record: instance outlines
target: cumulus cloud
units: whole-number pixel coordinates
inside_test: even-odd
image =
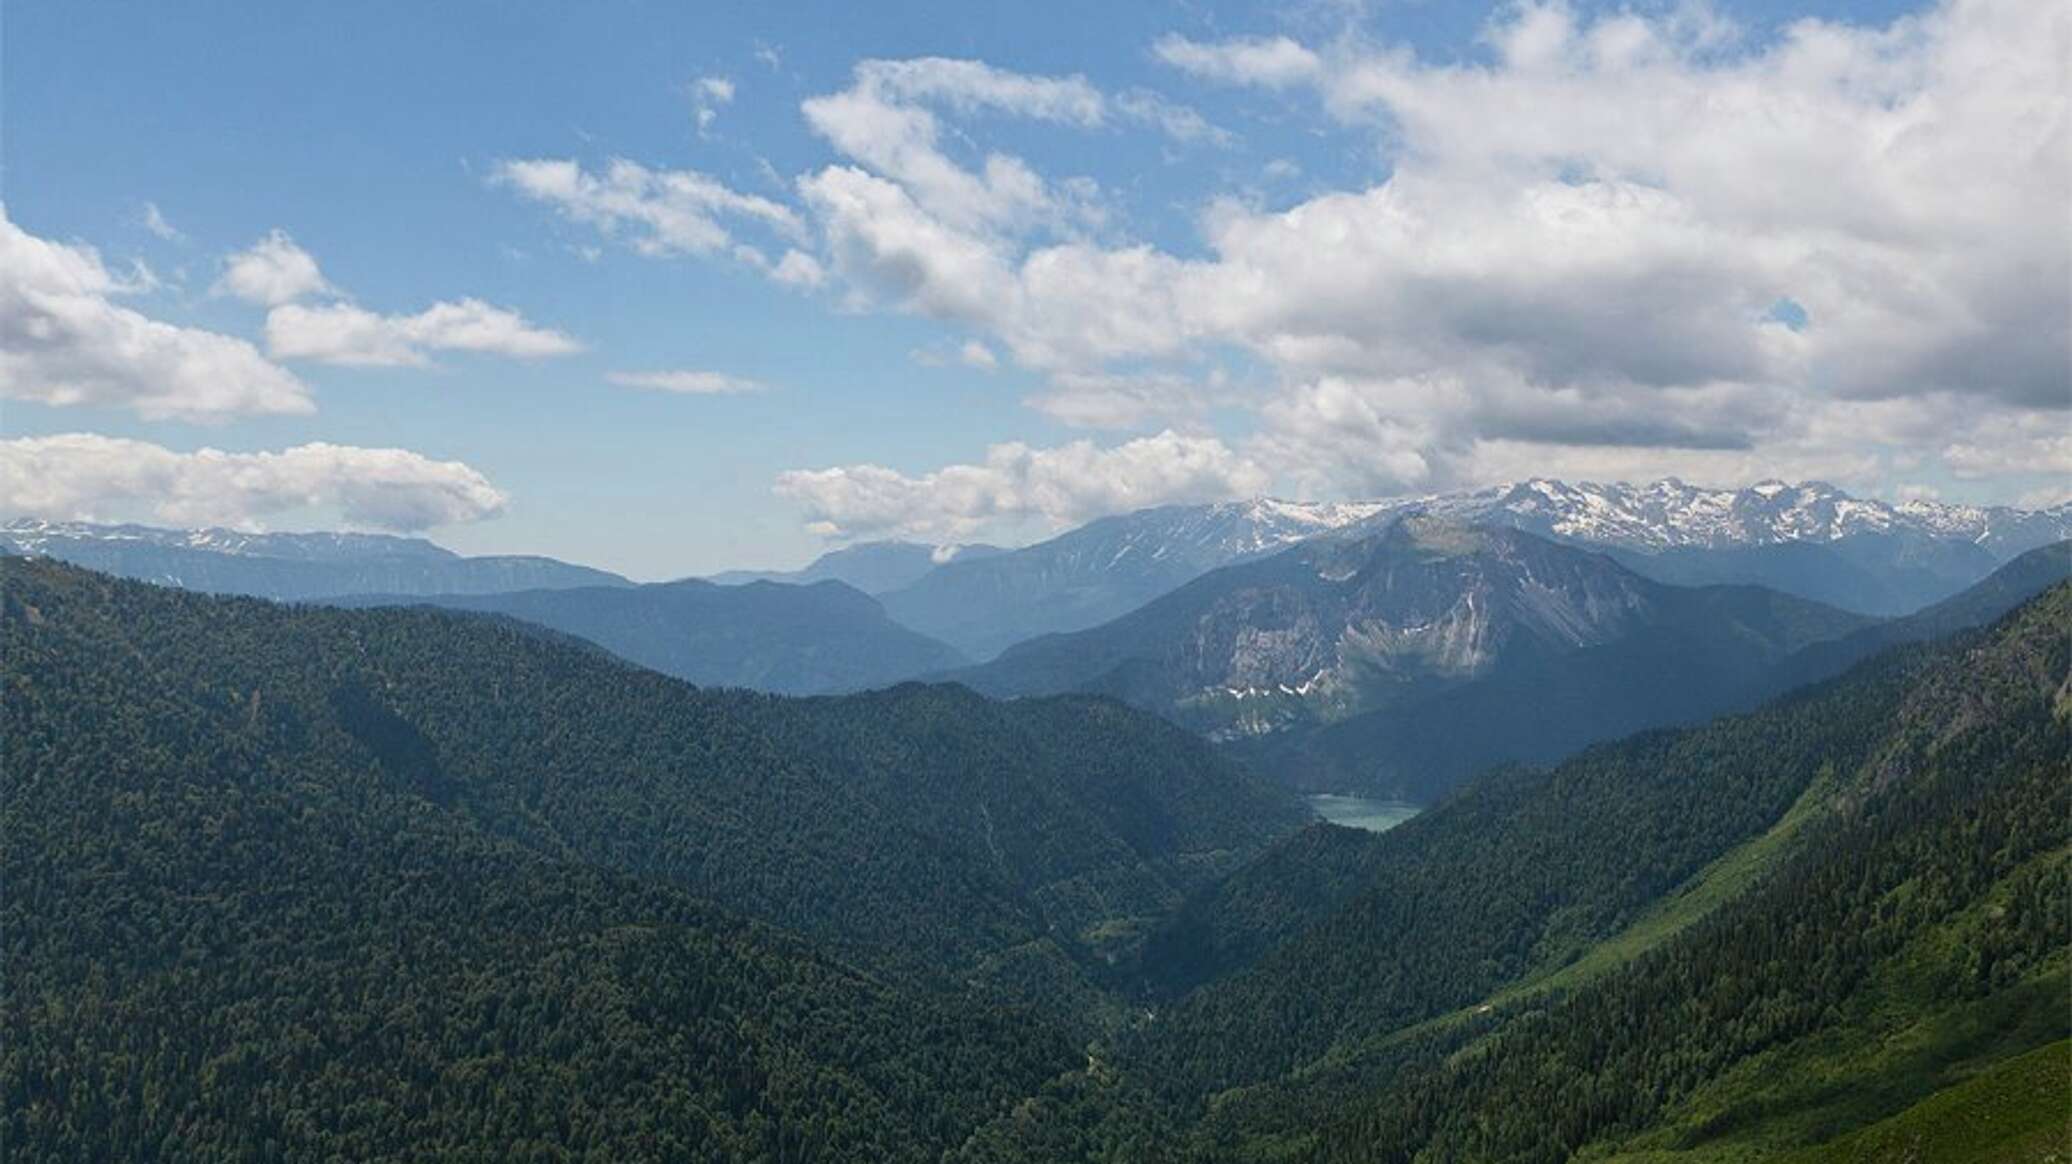
[[[1488,30],[1485,60],[1429,62],[1403,46],[1251,39],[1206,43],[1169,36],[1152,47],[1159,60],[1202,80],[1313,94],[1340,132],[1371,135],[1390,163],[1387,180],[1274,208],[1217,200],[1200,217],[1202,248],[1188,255],[1056,229],[1059,184],[996,154],[969,168],[949,158],[928,108],[886,100],[866,82],[827,101],[815,126],[848,158],[799,184],[827,240],[830,273],[864,298],[979,331],[1052,383],[1029,403],[1070,423],[1129,426],[1185,405],[1185,370],[1213,349],[1235,349],[1265,366],[1248,457],[1316,490],[1362,491],[1471,485],[1539,459],[1594,476],[1652,475],[1686,466],[1820,466],[1818,475],[1863,481],[1934,462],[1951,474],[2010,479],[2054,463],[2071,399],[2072,203],[2072,111],[2059,52],[2072,17],[2010,0],[1956,0],[1878,28],[1804,20],[1758,43],[1698,8],[1585,16],[1557,3],[1506,8]],[[967,69],[968,107],[1087,122],[1094,107],[1070,87],[1033,93],[983,84]]]
[[[616,385],[680,394],[701,395],[718,395],[752,393],[766,390],[768,386],[761,382],[712,371],[696,370],[664,370],[660,371],[608,373],[606,379]]]
[[[1159,61],[1202,78],[1223,82],[1282,88],[1316,80],[1323,72],[1323,62],[1317,53],[1286,37],[1233,39],[1217,43],[1202,43],[1177,35],[1169,35],[1154,43],[1153,54]]]
[[[313,256],[296,244],[284,230],[276,229],[246,249],[228,256],[214,290],[265,306],[275,306],[332,290]]]
[[[1230,137],[1189,108],[1142,87],[1112,98],[1080,76],[1054,77],[1017,73],[977,61],[932,57],[906,60],[867,60],[857,66],[849,89],[809,99],[800,106],[810,126],[850,160],[900,185],[914,203],[951,229],[964,232],[1017,234],[1037,228],[1098,220],[1097,188],[1085,177],[1050,183],[1018,157],[993,150],[969,167],[953,158],[944,146],[938,110],[966,118],[990,113],[1093,130],[1120,121],[1149,126],[1176,140],[1226,142]],[[828,171],[802,181],[802,188],[832,174]]]
[[[93,248],[47,241],[21,230],[0,205],[0,397],[58,405],[92,405],[129,408],[147,419],[218,419],[240,414],[293,414],[314,411],[307,386],[243,340],[214,332],[164,323],[118,303],[117,299],[145,288],[111,273]]]
[[[463,351],[529,359],[566,355],[581,350],[581,345],[562,332],[534,326],[517,313],[472,298],[436,304],[414,315],[381,315],[344,302],[313,306],[290,303],[273,308],[265,319],[269,351],[276,357],[351,366],[425,366],[433,351]]]
[[[234,453],[207,448],[184,454],[147,441],[74,433],[0,441],[0,512],[54,519],[97,520],[141,510],[171,524],[255,527],[272,515],[309,509],[335,510],[350,525],[408,532],[491,517],[503,510],[507,496],[474,469],[458,461],[435,461],[410,451],[310,443],[276,452]]]
[[[778,479],[776,492],[801,504],[816,531],[828,536],[894,535],[945,542],[959,540],[992,522],[1039,518],[1060,526],[1102,515],[1162,504],[1220,499],[1260,492],[1270,478],[1260,467],[1212,437],[1186,436],[1168,431],[1105,449],[1083,440],[1044,450],[1016,442],[990,446],[983,463],[951,465],[916,477],[874,464],[785,472]]]
[[[610,161],[601,172],[590,172],[571,159],[530,159],[499,162],[493,179],[534,201],[553,207],[570,220],[595,228],[607,236],[624,239],[638,253],[652,257],[732,253],[737,244],[728,223],[747,222],[792,238],[803,238],[803,227],[793,209],[770,199],[738,192],[710,176],[691,170],[653,170],[622,158]]]

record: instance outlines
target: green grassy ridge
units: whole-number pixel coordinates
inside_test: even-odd
[[[1916,937],[1907,948],[1879,967],[1838,1026],[1746,1060],[1688,1098],[1649,1132],[1581,1156],[1626,1164],[1675,1161],[1702,1164],[1774,1159],[1778,1153],[1823,1143],[1884,1118],[1997,1064],[2067,1036],[2064,1000],[2072,994],[2071,956],[2061,953],[2048,966],[1987,997],[1955,1006],[1935,1006],[1935,981],[2004,913],[2011,886],[2021,877],[2062,878],[2072,874],[2072,851],[2062,847],[2015,870],[1972,908]]]
[[[1563,965],[1533,973],[1523,981],[1496,994],[1485,1005],[1499,1007],[1575,988],[1624,966],[1712,914],[1716,909],[1750,889],[1787,854],[1789,847],[1824,810],[1836,784],[1833,770],[1824,770],[1777,822],[1762,834],[1715,860],[1678,889],[1661,899],[1630,927],[1596,944]],[[1477,1014],[1482,1007],[1470,1007],[1456,1014]]]
[[[2068,1126],[2067,1108],[2072,1106],[2072,1041],[2062,1040],[2003,1062],[1964,1083],[1949,1087],[1899,1114],[1834,1142],[1791,1154],[1779,1164],[1880,1164],[1894,1160],[1936,1161],[1942,1164],[2061,1164],[2072,1159],[2072,1126]]]
[[[1624,1151],[1708,1148],[1705,1160],[1742,1159],[1824,1140],[1894,1113],[1982,1064],[2063,1037],[2067,725],[2048,710],[2067,665],[2072,588],[2064,586],[1991,631],[1948,644],[1882,704],[1888,724],[1836,792],[1817,829],[1751,891],[1623,969],[1505,1021],[1492,1037],[1440,1043],[1325,1130],[1319,1156],[1349,1161],[1431,1159],[1552,1161]]]
[[[1595,945],[1565,964],[1541,971],[1479,1002],[1352,1045],[1339,1045],[1280,1080],[1221,1092],[1210,1099],[1211,1116],[1239,1125],[1247,1108],[1271,1107],[1286,1100],[1290,1089],[1334,1097],[1358,1091],[1360,1080],[1382,1074],[1377,1065],[1398,1058],[1420,1042],[1459,1047],[1453,1054],[1466,1053],[1481,1035],[1467,1028],[1480,1024],[1483,1034],[1526,1011],[1543,1007],[1551,996],[1579,987],[1627,965],[1646,952],[1670,940],[1752,886],[1776,862],[1831,795],[1835,779],[1832,772],[1823,772],[1777,823],[1760,836],[1722,856],[1661,901],[1627,929]],[[1253,1135],[1234,1149],[1246,1162],[1299,1159],[1317,1146],[1312,1129]],[[1337,1100],[1322,1098],[1324,1107]]]

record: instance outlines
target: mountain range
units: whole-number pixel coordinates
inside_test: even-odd
[[[827,552],[800,569],[788,571],[732,570],[709,576],[709,581],[729,586],[759,581],[800,584],[828,581],[842,582],[873,596],[910,585],[939,566],[954,561],[972,561],[1006,552],[998,547],[982,544],[939,546],[894,540],[858,543]]]
[[[146,526],[43,521],[24,517],[0,526],[0,554],[50,557],[122,577],[204,592],[247,595],[283,601],[300,601],[354,594],[479,594],[538,588],[631,585],[627,579],[613,573],[536,556],[510,555],[464,557],[424,539],[365,533],[247,533],[216,528],[177,530]]]
[[[1735,677],[1746,660],[1820,680],[1743,713],[1595,744],[1550,765],[1490,768],[1381,835],[1310,823],[1300,799],[1179,726],[1095,693],[997,701],[942,683],[807,699],[693,687],[518,619],[412,606],[353,610],[184,593],[41,560],[0,559],[0,723],[10,791],[0,802],[0,1004],[12,1033],[0,1050],[9,1158],[563,1158],[1173,1162],[1798,1158],[1793,1152],[1901,1154],[1957,1143],[1975,1160],[2040,1161],[2063,1149],[2072,753],[2072,549],[2044,547],[1918,616],[1883,622],[1752,587],[1665,587],[1597,554],[1518,530],[1408,512],[1224,567],[1132,615],[1189,665],[1242,656],[1263,673],[1327,642],[1315,627],[1370,628],[1333,656],[1354,692],[1330,730],[1493,682],[1560,666],[1605,651],[1662,688]],[[847,593],[842,586],[696,585],[687,593]],[[1155,695],[1208,673],[1119,667]],[[1242,612],[1171,639],[1164,613]],[[1574,713],[1557,689],[1523,686],[1514,695]],[[1456,719],[1460,736],[1499,735],[1499,720]]]
[[[1216,739],[1239,742],[1278,775],[1302,787],[1430,800],[1469,774],[1504,760],[1552,760],[1584,744],[1646,727],[1697,720],[1752,700],[1766,669],[1804,646],[1860,629],[1867,618],[1757,587],[1674,587],[1645,579],[1609,558],[1502,526],[1466,526],[1415,510],[1212,572],[1106,626],[1027,642],[957,677],[980,691],[1002,696],[1068,691],[1101,692],[1166,715]]]
[[[869,541],[832,550],[798,571],[729,570],[710,579],[722,583],[840,581],[879,598],[895,621],[982,661],[1027,638],[1100,626],[1218,567],[1263,556],[1310,537],[1421,512],[1468,524],[1502,525],[1607,553],[1645,577],[1677,585],[1754,584],[1858,613],[1902,615],[1952,595],[2026,550],[2072,536],[2072,502],[2040,510],[1858,499],[1825,484],[1766,481],[1742,489],[1708,489],[1669,479],[1643,485],[1578,483],[1533,479],[1474,491],[1351,503],[1306,503],[1270,499],[1169,506],[1106,517],[1022,549]],[[461,557],[421,539],[371,534],[253,534],[19,519],[0,529],[0,552],[47,555],[128,577],[211,591],[298,601],[356,594],[425,595],[630,584],[617,575],[534,556]]]
[[[1474,491],[1367,502],[1320,504],[1266,499],[1152,509],[1095,521],[1042,543],[976,560],[954,560],[880,596],[893,617],[982,660],[1026,639],[1098,626],[1216,568],[1270,553],[1309,537],[1420,512],[1467,524],[1503,524],[1553,540],[1606,552],[1640,574],[1677,585],[1756,584],[1851,611],[1887,616],[1906,613],[1959,591],[2023,551],[2072,536],[2072,502],[2041,510],[1856,499],[1827,484],[1766,481],[1743,489],[1707,489],[1668,479],[1643,486],[1532,480]]]
[[[896,620],[955,646],[974,658],[986,659],[1013,644],[1038,635],[1076,630],[1104,623],[1212,569],[1284,547],[1302,539],[1366,519],[1382,508],[1372,504],[1296,503],[1261,499],[1199,506],[1167,506],[1097,520],[1036,545],[973,559],[953,559],[907,586],[880,596]]]

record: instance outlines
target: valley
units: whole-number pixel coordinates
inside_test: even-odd
[[[1174,0],[1145,4],[0,0],[0,1164],[2072,1164],[2072,5],[2060,0]]]
[[[1377,513],[1211,570],[1105,626],[1019,645],[977,668],[894,621],[883,604],[836,578],[565,587],[500,594],[365,594],[287,605],[119,580],[40,557],[0,557],[0,735],[7,743],[8,1020],[29,1035],[0,1058],[14,1102],[4,1132],[33,1159],[99,1154],[177,1122],[190,1142],[230,1155],[248,1138],[382,1155],[398,1144],[663,1143],[671,1157],[1364,1162],[1438,1151],[1473,1160],[1822,1158],[1978,1104],[1972,1078],[2016,1075],[2066,1033],[2054,1010],[2072,940],[2063,926],[2072,542],[2029,549],[1961,592],[1899,618],[1868,616],[1747,584],[1673,586],[1558,540],[1419,512]],[[54,1032],[80,1006],[133,1016],[61,1047]],[[572,1100],[595,1116],[549,1127],[519,1109]],[[352,1033],[410,1014],[386,1052]],[[2020,1105],[2006,1144],[2048,1142]],[[117,935],[139,923],[180,943],[136,948]],[[188,1049],[128,1067],[136,1039]],[[371,1093],[397,1106],[344,1117],[342,1105]],[[1595,1107],[1545,1102],[1589,1080]],[[141,1069],[157,1102],[114,1080]],[[111,890],[134,923],[96,912]]]

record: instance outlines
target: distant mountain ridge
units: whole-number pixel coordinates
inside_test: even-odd
[[[1915,500],[1897,504],[1857,498],[1823,482],[1788,483],[1771,479],[1741,489],[1704,488],[1669,477],[1646,485],[1582,483],[1536,478],[1474,491],[1403,501],[1389,508],[1416,508],[1462,521],[1499,522],[1561,540],[1656,552],[1679,547],[1727,548],[1810,541],[1826,543],[1872,532],[1969,541],[2005,560],[2038,545],[2072,536],[2072,501],[2038,511],[2002,506],[1974,506]]]
[[[939,566],[954,561],[967,561],[1007,552],[992,545],[936,545],[890,540],[859,543],[824,553],[803,568],[787,571],[731,570],[709,576],[706,580],[723,585],[738,585],[758,581],[804,584],[831,580],[845,583],[872,596],[909,585]]]
[[[975,561],[952,561],[881,597],[894,618],[984,660],[1027,638],[1095,627],[1215,569],[1319,536],[1352,535],[1416,512],[1467,524],[1509,526],[1556,541],[1604,551],[1647,578],[1678,585],[1755,584],[1866,614],[1899,615],[1954,594],[2025,550],[2072,536],[2072,502],[2041,510],[1910,501],[1897,504],[1856,498],[1826,483],[1766,481],[1741,489],[1703,488],[1670,478],[1644,485],[1577,483],[1538,478],[1471,491],[1358,502],[1310,503],[1267,498],[1155,508],[1096,520],[1044,542]]]
[[[909,586],[881,595],[893,618],[983,659],[1027,638],[1097,626],[1217,567],[1279,549],[1297,541],[1366,520],[1387,508],[1383,503],[1307,503],[1257,499],[1246,501],[1160,507],[1096,520],[1044,542],[974,560],[956,560],[934,569]]]
[[[1753,587],[1675,588],[1644,578],[1607,557],[1501,525],[1469,526],[1415,512],[1210,572],[1123,618],[1086,631],[1033,640],[956,677],[989,694],[1006,696],[1078,690],[1110,694],[1229,742],[1246,742],[1283,779],[1320,790],[1384,792],[1426,801],[1480,768],[1508,760],[1549,760],[1594,740],[1717,714],[1751,693],[1767,668],[1803,646],[1857,630],[1867,618]]]
[[[416,605],[503,615],[584,639],[636,664],[703,686],[737,687],[783,694],[823,694],[881,687],[960,665],[967,660],[953,648],[890,620],[877,600],[838,580],[799,585],[760,581],[734,586],[689,578],[675,582],[625,586],[540,589],[486,595],[345,595],[335,601],[354,607]]]
[[[501,592],[524,589],[632,585],[628,579],[610,572],[531,555],[462,556],[422,538],[353,532],[251,533],[215,528],[180,530],[132,524],[114,525],[17,519],[0,528],[0,553],[53,558],[122,577],[198,591],[300,601],[350,594],[384,593],[418,595]]]

